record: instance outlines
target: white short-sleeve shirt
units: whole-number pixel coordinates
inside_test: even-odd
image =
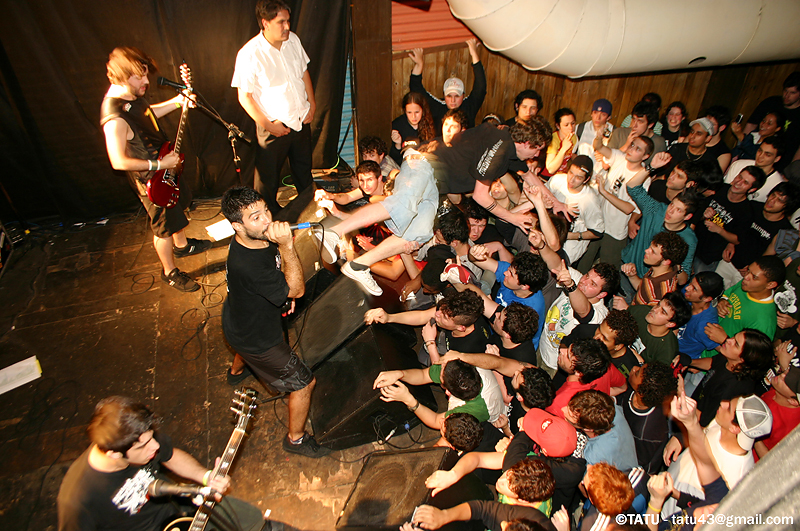
[[[575,232],[582,232],[590,229],[601,234],[605,232],[605,226],[600,195],[594,189],[585,184],[578,193],[574,193],[569,190],[567,183],[567,174],[562,173],[552,176],[546,185],[558,200],[568,205],[577,206],[580,211],[573,221],[570,231]],[[585,252],[589,244],[589,240],[567,240],[563,247],[572,263],[576,263]]]
[[[605,160],[610,166],[605,184],[606,190],[620,199],[634,205],[634,212],[640,213],[639,208],[628,194],[627,183],[641,170],[641,166],[632,171],[627,168],[627,161],[624,153],[616,149],[612,149],[612,156]],[[625,214],[610,202],[601,196],[603,207],[603,215],[605,227],[605,233],[617,240],[622,241],[628,237],[628,224],[631,214]],[[645,183],[645,189],[649,189],[650,178],[648,177]]]
[[[279,120],[286,126],[296,131],[301,131],[303,120],[311,109],[303,78],[310,61],[296,33],[290,32],[288,40],[282,43],[280,50],[271,45],[261,32],[245,44],[238,52],[231,86],[252,94],[256,103],[270,121]]]

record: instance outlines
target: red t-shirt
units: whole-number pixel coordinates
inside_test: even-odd
[[[771,411],[773,416],[773,421],[771,433],[766,439],[761,440],[770,450],[777,444],[800,423],[800,408],[791,408],[779,405],[775,401],[775,390],[771,389],[761,397],[766,403]],[[753,451],[754,460],[758,461],[757,453]]]
[[[591,389],[600,391],[610,395],[610,391],[612,387],[621,387],[626,383],[626,379],[612,363],[605,374],[599,378],[587,384],[576,381],[568,381],[561,386],[556,393],[553,403],[545,410],[554,415],[564,418],[562,408],[568,405],[569,400],[576,394],[582,391]]]

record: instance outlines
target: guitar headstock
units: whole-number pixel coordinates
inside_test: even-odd
[[[183,84],[187,86],[187,90],[192,91],[192,75],[190,67],[184,61],[179,68],[180,72],[180,76]]]
[[[234,405],[229,408],[237,415],[237,427],[243,428],[246,427],[248,420],[252,416],[252,412],[257,406],[256,402],[258,398],[258,392],[249,388],[243,388],[234,392],[235,396],[232,401]]]

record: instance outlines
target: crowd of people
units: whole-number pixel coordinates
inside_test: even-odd
[[[576,109],[547,110],[535,89],[523,90],[513,101],[514,116],[478,115],[490,86],[474,39],[467,42],[475,80],[468,96],[462,79],[446,79],[440,99],[423,86],[424,52],[418,48],[408,55],[414,63],[407,93],[389,139],[362,137],[352,190],[334,194],[318,189],[314,198],[337,222],[318,232],[323,257],[372,295],[382,295],[381,277],[393,280],[409,275],[400,295],[406,311],[368,310],[366,324],[400,323],[422,329],[418,360],[407,368],[377,374],[373,385],[382,400],[401,402],[424,424],[442,434],[437,443],[461,454],[452,470],[434,472],[426,481],[434,496],[473,472],[495,489],[496,501],[472,500],[444,510],[422,505],[401,529],[436,529],[455,520],[479,520],[491,531],[613,529],[620,514],[656,516],[645,521],[650,529],[693,528],[691,521],[670,518],[707,513],[800,422],[800,310],[795,293],[800,286],[800,191],[800,71],[786,78],[783,94],[763,100],[747,120],[716,104],[692,119],[682,101],[663,105],[659,94],[647,93],[617,127],[609,123],[614,103],[600,96],[592,105],[590,120],[578,124]],[[259,132],[254,187],[233,187],[222,198],[222,212],[234,228],[227,264],[228,295],[223,309],[222,328],[236,356],[226,375],[233,385],[252,374],[288,398],[289,420],[283,450],[313,458],[328,454],[305,429],[315,378],[281,336],[278,323],[289,301],[304,294],[302,271],[288,223],[275,222],[280,167],[288,157],[297,190],[311,186],[311,124],[316,108],[305,50],[290,28],[290,8],[280,0],[260,0],[256,12],[260,30],[238,53],[232,84]],[[69,468],[59,495],[59,530],[151,528],[172,509],[147,493],[162,467],[204,486],[220,500],[231,484],[225,470],[207,468],[173,445],[147,407],[129,398],[111,397],[99,402],[88,431],[92,446]],[[102,123],[111,166],[127,173],[150,217],[164,282],[184,292],[200,288],[174,261],[209,249],[210,242],[184,237],[187,220],[181,208],[162,208],[148,200],[145,184],[155,171],[180,167],[178,154],[157,155],[165,136],[156,119],[192,104],[188,93],[152,106],[143,99],[156,63],[141,50],[127,47],[114,49],[107,64],[110,87],[102,106]],[[212,511],[237,521],[242,529],[279,529],[252,506],[231,498]],[[438,384],[448,396],[445,410],[435,412],[414,397],[414,386]],[[736,144],[729,147],[721,133],[732,130]]]
[[[422,423],[441,432],[440,444],[462,453],[453,470],[435,472],[426,482],[434,495],[473,471],[496,490],[497,501],[472,501],[444,510],[424,505],[402,529],[436,529],[452,521],[478,519],[489,529],[613,529],[620,514],[652,516],[641,524],[652,529],[693,528],[689,517],[709,512],[800,420],[800,327],[796,291],[800,286],[800,162],[794,162],[800,146],[800,71],[786,78],[783,95],[763,101],[746,122],[718,104],[690,117],[682,101],[663,105],[659,94],[647,93],[618,127],[609,122],[614,103],[602,97],[593,102],[590,120],[579,124],[574,109],[556,109],[549,122],[541,98],[532,88],[521,92],[514,102],[515,116],[506,121],[496,113],[478,116],[488,84],[474,40],[468,42],[475,80],[468,96],[461,78],[447,79],[441,99],[422,86],[423,54],[419,49],[408,54],[414,65],[400,116],[392,122],[391,144],[377,137],[361,138],[357,185],[348,195],[317,191],[317,202],[340,220],[329,230],[317,232],[327,261],[342,264],[341,271],[374,295],[382,294],[380,276],[394,281],[405,271],[410,278],[401,291],[406,311],[391,314],[378,307],[365,313],[366,324],[398,323],[421,328],[420,367],[381,372],[373,384],[383,400],[402,402]],[[414,386],[439,384],[447,393],[447,410],[433,411],[414,398]],[[730,128],[737,143],[729,147],[721,133]]]

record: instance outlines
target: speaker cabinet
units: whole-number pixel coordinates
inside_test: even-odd
[[[400,402],[385,402],[380,399],[380,392],[372,388],[374,380],[381,371],[420,368],[416,353],[404,343],[404,339],[385,325],[373,325],[363,330],[313,370],[317,381],[312,398],[309,416],[314,430],[315,437],[321,445],[334,449],[347,448],[375,441],[387,436],[393,430],[399,435],[419,423],[418,417]],[[429,385],[408,387],[423,405],[436,410],[436,400]]]
[[[469,474],[457,483],[433,497],[425,486],[425,479],[436,470],[450,470],[458,460],[457,452],[444,448],[426,448],[395,452],[382,452],[371,455],[365,463],[335,525],[338,531],[396,530],[405,522],[409,521],[416,507],[425,503],[441,509],[450,508],[464,502],[475,499],[493,500],[491,492],[475,475]],[[450,531],[461,530],[478,531],[484,528],[480,521],[453,522],[439,529]]]

